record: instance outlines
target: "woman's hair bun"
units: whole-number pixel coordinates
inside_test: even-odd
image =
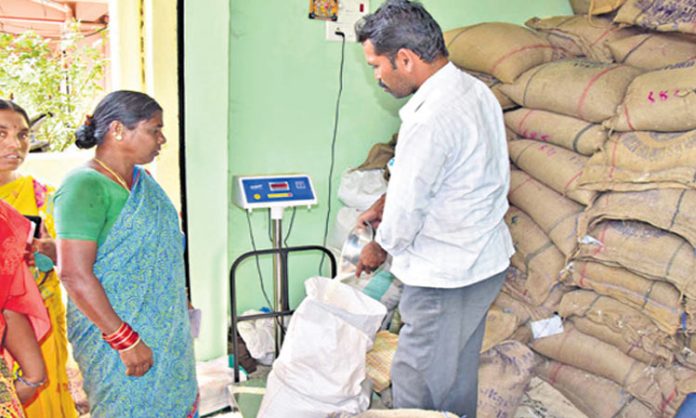
[[[84,124],[78,128],[75,133],[76,139],[75,143],[77,147],[82,149],[86,149],[96,146],[98,141],[95,135],[95,129],[93,124]]]

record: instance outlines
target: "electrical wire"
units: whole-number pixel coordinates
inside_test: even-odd
[[[271,215],[271,211],[270,208],[267,212],[267,235],[270,242],[272,243],[274,242],[271,229],[271,222],[272,224]]]
[[[288,244],[287,241],[291,234],[295,218],[296,211],[297,207],[293,205],[291,218],[288,230],[283,241],[285,248],[288,248]]]
[[[292,206],[292,213],[290,223],[287,232],[282,236],[284,237],[283,242],[284,248],[288,248],[287,241],[292,231],[293,226],[295,218],[297,206]],[[267,217],[267,232],[269,241],[274,242],[271,229],[271,223],[272,221],[270,215],[270,210]]]
[[[267,304],[269,308],[273,308],[274,306],[271,302],[264,285],[263,275],[261,270],[260,261],[258,254],[254,255],[258,275],[259,279],[260,288]],[[256,245],[250,218],[250,213],[246,210],[246,215],[247,221],[250,240],[252,247],[253,251],[256,252],[258,247]],[[272,318],[280,328],[281,330],[282,337],[284,337],[286,333],[286,328],[284,323],[279,316]],[[269,221],[270,219],[270,209],[269,211]],[[294,212],[293,217],[294,219]]]
[[[332,190],[332,180],[335,163],[335,150],[337,139],[337,135],[340,111],[340,104],[343,88],[343,74],[345,58],[345,47],[346,41],[345,34],[337,31],[336,34],[342,38],[341,47],[341,55],[339,69],[339,87],[335,107],[333,134],[331,143],[330,160],[330,165],[328,177],[327,209],[324,228],[323,241],[323,246],[326,247],[331,210]],[[319,275],[322,275],[323,266],[326,256],[323,252],[319,266]]]

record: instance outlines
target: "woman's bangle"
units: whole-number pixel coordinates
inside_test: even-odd
[[[139,341],[139,334],[133,330],[131,326],[127,322],[122,322],[118,329],[110,335],[102,334],[102,337],[114,350],[121,351],[131,348]]]
[[[121,323],[121,325],[114,332],[108,335],[102,333],[102,337],[106,342],[110,342],[119,339],[123,336],[124,333],[128,332],[130,328],[129,323],[128,325],[125,321]]]
[[[27,380],[22,376],[17,376],[16,381],[20,382],[25,385],[32,388],[38,388],[45,384],[45,379],[38,382],[31,382]]]
[[[142,339],[138,336],[136,340],[129,346],[123,349],[118,350],[120,354],[121,353],[126,352],[133,349],[141,340]]]
[[[127,337],[122,340],[118,342],[111,343],[112,348],[118,351],[122,351],[126,349],[130,348],[136,344],[140,337],[138,333],[133,330]]]

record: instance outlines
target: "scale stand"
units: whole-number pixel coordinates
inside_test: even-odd
[[[273,256],[274,288],[274,311],[284,311],[289,310],[288,281],[287,276],[287,260],[282,255],[280,251],[276,251]],[[280,207],[270,207],[270,215],[272,222],[272,235],[273,249],[278,250],[282,248],[283,241],[282,232],[282,220],[284,208]],[[283,318],[277,318],[275,322],[275,349],[276,359],[279,354],[284,338]]]
[[[235,176],[233,180],[233,202],[241,208],[250,211],[254,209],[269,209],[272,221],[272,234],[273,248],[248,252],[243,254],[235,260],[230,270],[230,290],[232,325],[232,342],[234,349],[234,380],[239,383],[239,371],[237,337],[237,322],[273,317],[275,321],[274,328],[275,334],[275,348],[276,358],[279,354],[284,337],[283,318],[293,313],[289,308],[288,285],[288,254],[293,252],[320,251],[329,257],[333,278],[336,274],[336,261],[334,256],[327,248],[320,246],[283,247],[282,226],[283,210],[288,207],[301,206],[310,207],[318,202],[310,177],[306,175],[279,175],[277,176]],[[241,262],[248,258],[267,254],[273,254],[274,289],[273,312],[242,316],[237,316],[236,289],[236,271]]]

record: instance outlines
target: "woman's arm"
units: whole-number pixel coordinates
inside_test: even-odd
[[[57,239],[58,261],[60,268],[60,278],[70,298],[85,316],[97,326],[103,334],[109,335],[115,332],[123,322],[113,309],[101,284],[93,272],[93,266],[96,259],[97,243],[92,241]],[[130,376],[143,376],[153,364],[153,357],[151,349],[142,340],[131,349],[119,352],[120,357],[127,369],[126,374]]]
[[[15,386],[20,400],[23,404],[30,399],[35,393],[37,389],[46,379],[44,360],[43,360],[39,346],[30,323],[25,315],[9,310],[4,310],[2,313],[5,318],[7,331],[6,330],[5,347],[22,369],[22,378],[16,381]]]

